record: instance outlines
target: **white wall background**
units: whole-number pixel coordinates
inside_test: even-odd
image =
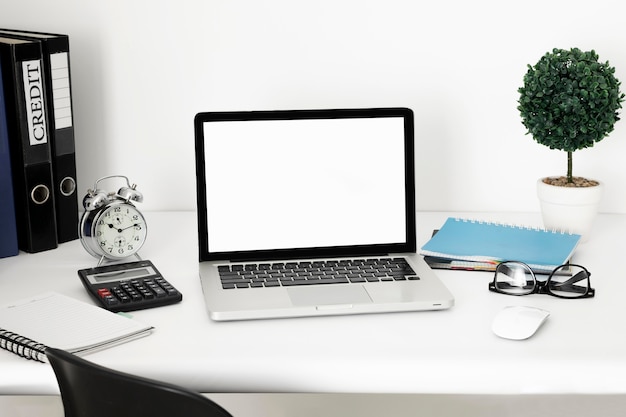
[[[391,106],[411,106],[416,115],[418,210],[506,211],[539,211],[534,182],[541,176],[565,174],[566,154],[546,148],[526,136],[517,109],[518,92],[527,64],[533,64],[552,47],[594,49],[615,68],[618,79],[626,82],[626,6],[616,0],[531,0],[512,2],[489,0],[323,0],[307,1],[285,0],[20,0],[1,0],[0,26],[70,34],[72,81],[78,164],[78,184],[81,197],[99,176],[114,174],[128,175],[144,194],[143,210],[195,210],[195,175],[192,119],[199,111]],[[626,121],[620,121],[611,135],[593,148],[574,153],[574,173],[605,181],[606,193],[600,209],[604,212],[626,212]]]

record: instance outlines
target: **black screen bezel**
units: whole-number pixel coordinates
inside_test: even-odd
[[[231,261],[274,260],[298,258],[315,258],[381,255],[392,253],[414,253],[416,249],[415,177],[414,152],[414,119],[412,109],[401,107],[391,108],[343,109],[309,110],[246,111],[204,112],[198,113],[194,119],[197,198],[198,243],[200,261]],[[208,243],[208,232],[204,146],[204,122],[220,121],[279,120],[357,118],[376,118],[379,117],[400,117],[404,118],[405,186],[405,221],[406,227],[405,242],[388,244],[358,245],[283,249],[222,252],[211,252]]]

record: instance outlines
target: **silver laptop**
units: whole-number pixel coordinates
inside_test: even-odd
[[[351,109],[198,113],[195,118],[195,135],[200,276],[207,309],[211,318],[215,321],[446,309],[454,304],[453,296],[416,252],[416,233],[413,112],[406,108],[379,108],[375,109]]]

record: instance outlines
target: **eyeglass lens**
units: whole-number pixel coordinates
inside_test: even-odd
[[[494,282],[497,289],[502,292],[514,295],[522,295],[532,293],[535,287],[536,282],[532,271],[523,264],[513,263],[502,263],[497,268]]]
[[[585,269],[576,265],[564,265],[554,271],[549,281],[548,288],[549,292],[555,295],[568,298],[573,298],[580,297],[586,294],[590,288],[589,275]]]

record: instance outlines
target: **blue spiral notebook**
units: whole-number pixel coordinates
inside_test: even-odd
[[[581,235],[565,233],[537,228],[455,218],[448,218],[440,230],[421,248],[420,255],[453,260],[491,263],[495,264],[505,261],[511,260],[524,262],[536,270],[551,270],[568,262],[579,242]]]

